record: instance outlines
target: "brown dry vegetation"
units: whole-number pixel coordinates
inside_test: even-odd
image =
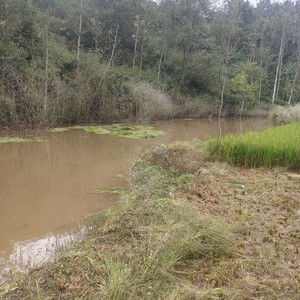
[[[299,299],[300,291],[300,174],[288,172],[282,169],[242,169],[206,160],[200,154],[201,144],[195,141],[191,143],[179,143],[168,146],[160,146],[146,153],[135,167],[131,177],[130,189],[123,196],[123,201],[120,205],[92,218],[93,230],[85,240],[62,254],[55,263],[51,263],[31,272],[19,280],[14,290],[4,295],[4,299],[157,299],[242,299],[289,299],[294,300]]]
[[[193,187],[187,197],[188,201],[195,204],[200,213],[208,213],[217,217],[221,217],[235,227],[235,234],[239,242],[237,249],[239,253],[239,258],[228,261],[224,261],[213,266],[209,275],[198,268],[195,279],[201,285],[207,280],[215,282],[216,285],[227,286],[230,292],[230,299],[300,299],[300,214],[300,175],[286,172],[281,170],[252,169],[244,170],[230,167],[226,165],[212,164],[208,163],[199,170],[196,176]]]

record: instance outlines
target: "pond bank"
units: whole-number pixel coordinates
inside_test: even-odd
[[[278,169],[242,169],[207,160],[201,153],[202,143],[196,141],[189,143],[178,143],[168,146],[158,146],[143,155],[131,172],[129,188],[121,196],[121,203],[112,208],[93,216],[90,220],[92,228],[86,239],[61,253],[55,262],[31,271],[6,288],[11,291],[3,295],[3,299],[24,299],[28,298],[45,299],[165,299],[297,299],[299,292],[299,229],[300,175]]]

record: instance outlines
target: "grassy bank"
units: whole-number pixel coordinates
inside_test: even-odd
[[[210,296],[222,296],[224,292],[221,288],[211,287],[200,289],[192,282],[184,271],[187,267],[191,268],[198,260],[201,264],[205,261],[208,265],[233,255],[233,244],[232,235],[228,226],[217,220],[205,215],[199,216],[190,204],[178,201],[175,197],[179,190],[188,189],[194,176],[173,168],[163,168],[141,160],[136,163],[131,175],[129,190],[122,195],[122,200],[120,204],[94,217],[91,221],[93,229],[89,233],[85,240],[63,253],[56,261],[33,271],[27,276],[22,277],[16,286],[14,291],[4,295],[4,299],[125,299],[187,299],[203,297],[208,300]]]
[[[216,159],[234,164],[235,165],[250,167],[257,167],[262,166],[269,167],[278,166],[287,167],[293,169],[300,169],[300,123],[295,123],[287,125],[272,128],[259,132],[251,132],[239,136],[233,135],[229,135],[225,137],[211,140],[207,143],[206,147],[209,155]]]
[[[299,215],[300,203],[299,194],[300,178],[298,174],[283,172],[279,170],[253,169],[244,170],[203,159],[201,142],[194,141],[190,143],[178,143],[168,146],[162,145],[148,151],[135,165],[130,175],[128,190],[123,192],[120,203],[112,208],[92,217],[89,221],[92,228],[84,240],[63,251],[54,262],[30,271],[28,275],[22,275],[9,287],[10,292],[3,294],[3,299],[163,299],[171,300],[208,299],[298,299],[300,288],[299,265]]]

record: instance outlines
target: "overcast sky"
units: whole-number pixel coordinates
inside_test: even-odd
[[[212,3],[216,5],[223,3],[223,0],[214,0],[216,1],[211,0],[211,4]],[[254,5],[256,5],[256,3],[260,2],[260,0],[247,0]],[[277,2],[281,3],[285,1],[286,0],[271,0],[271,3]],[[292,2],[295,2],[300,1],[300,0],[292,0]]]

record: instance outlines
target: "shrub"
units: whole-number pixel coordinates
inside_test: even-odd
[[[271,115],[272,121],[274,125],[280,125],[287,124],[291,123],[295,121],[300,121],[300,104],[296,104],[295,106],[289,106],[285,107],[281,106],[277,106],[273,111]]]
[[[210,96],[204,95],[200,97],[193,97],[185,95],[177,94],[173,96],[174,100],[177,105],[174,111],[174,116],[178,118],[192,118],[212,116],[217,115],[218,111],[218,105]]]
[[[168,118],[172,116],[174,107],[169,96],[157,88],[146,82],[142,82],[138,83],[132,83],[131,86],[132,91],[131,91],[133,99],[135,104],[136,110],[136,118],[140,120],[148,120],[163,119]]]

